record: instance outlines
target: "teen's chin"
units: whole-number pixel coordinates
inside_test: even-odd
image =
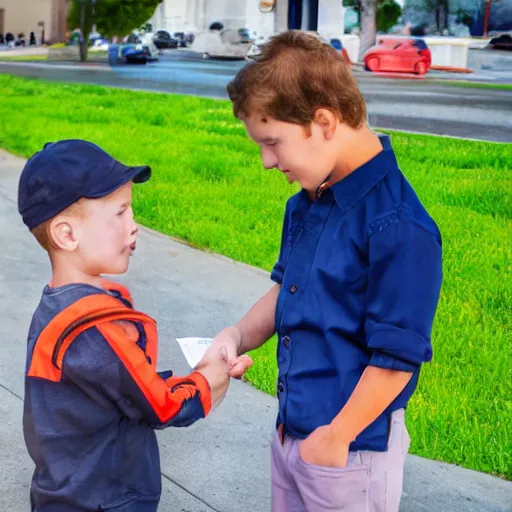
[[[296,181],[296,180],[293,175],[290,171],[282,171],[282,172],[290,184],[291,183],[292,183]]]

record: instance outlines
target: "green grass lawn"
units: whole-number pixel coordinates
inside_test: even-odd
[[[407,412],[413,453],[512,478],[512,341],[511,320],[512,290],[512,146],[428,136],[394,133],[392,138],[401,167],[440,226],[444,242],[444,285],[433,335],[434,361],[424,366],[419,387]],[[0,118],[6,120],[0,131],[0,147],[27,157],[48,141],[78,137],[94,141],[128,164],[151,164],[155,176],[148,184],[135,188],[135,207],[140,223],[180,238],[189,243],[268,270],[277,256],[285,201],[295,191],[279,173],[262,170],[257,148],[248,140],[240,123],[233,118],[227,101],[126,91],[92,86],[54,84],[0,75]],[[274,394],[276,370],[274,340],[254,353],[256,363],[248,376],[255,386]]]
[[[26,62],[30,62],[47,61],[47,55],[18,55],[6,54],[0,53],[0,61]]]
[[[496,83],[488,82],[475,82],[467,80],[438,80],[434,79],[423,82],[423,83],[430,84],[434,82],[441,85],[452,86],[467,88],[490,89],[507,90],[512,91],[512,84]]]

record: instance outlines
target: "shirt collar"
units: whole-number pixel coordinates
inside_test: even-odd
[[[331,186],[323,190],[322,197],[334,195],[335,200],[343,210],[347,210],[356,203],[374,187],[381,180],[394,169],[399,168],[391,144],[389,135],[379,134],[379,139],[384,149],[370,160],[341,180],[335,183]]]

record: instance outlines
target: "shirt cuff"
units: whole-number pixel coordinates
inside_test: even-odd
[[[370,359],[369,366],[392,370],[396,371],[411,372],[413,373],[419,369],[419,365],[412,364],[404,361],[392,356],[382,353],[374,352]]]
[[[381,323],[373,327],[370,332],[368,337],[367,346],[370,351],[377,353],[384,354],[402,361],[415,367],[419,367],[422,363],[430,361],[432,357],[432,349],[430,340],[410,330],[400,328],[390,324]]]

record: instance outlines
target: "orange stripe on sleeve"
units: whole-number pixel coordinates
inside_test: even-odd
[[[80,299],[54,317],[52,321],[41,332],[35,345],[27,375],[31,377],[37,377],[56,382],[62,378],[62,365],[66,351],[77,336],[91,327],[117,320],[137,321],[142,323],[145,331],[147,340],[146,349],[146,355],[150,357],[152,366],[156,369],[158,340],[156,322],[148,316],[124,306],[117,298],[104,294],[95,294]],[[131,339],[119,325],[127,340]]]
[[[196,386],[187,386],[186,382],[177,386],[174,392],[169,388],[167,383],[156,373],[154,368],[148,364],[143,352],[135,345],[128,342],[121,326],[111,323],[97,326],[100,332],[108,342],[131,376],[161,422],[166,423],[181,410],[183,401],[194,397],[197,391]],[[204,383],[201,383],[201,390],[206,393],[205,399],[207,405],[209,400],[209,389],[205,392]],[[187,378],[182,379],[196,382],[196,378]],[[201,401],[204,409],[203,393],[201,393]]]
[[[201,402],[205,417],[211,411],[211,390],[207,380],[200,372],[194,372],[185,377],[171,377],[165,381],[166,385],[170,388],[172,396],[178,396],[182,400],[189,397],[189,395],[194,396],[196,392],[199,392]]]

